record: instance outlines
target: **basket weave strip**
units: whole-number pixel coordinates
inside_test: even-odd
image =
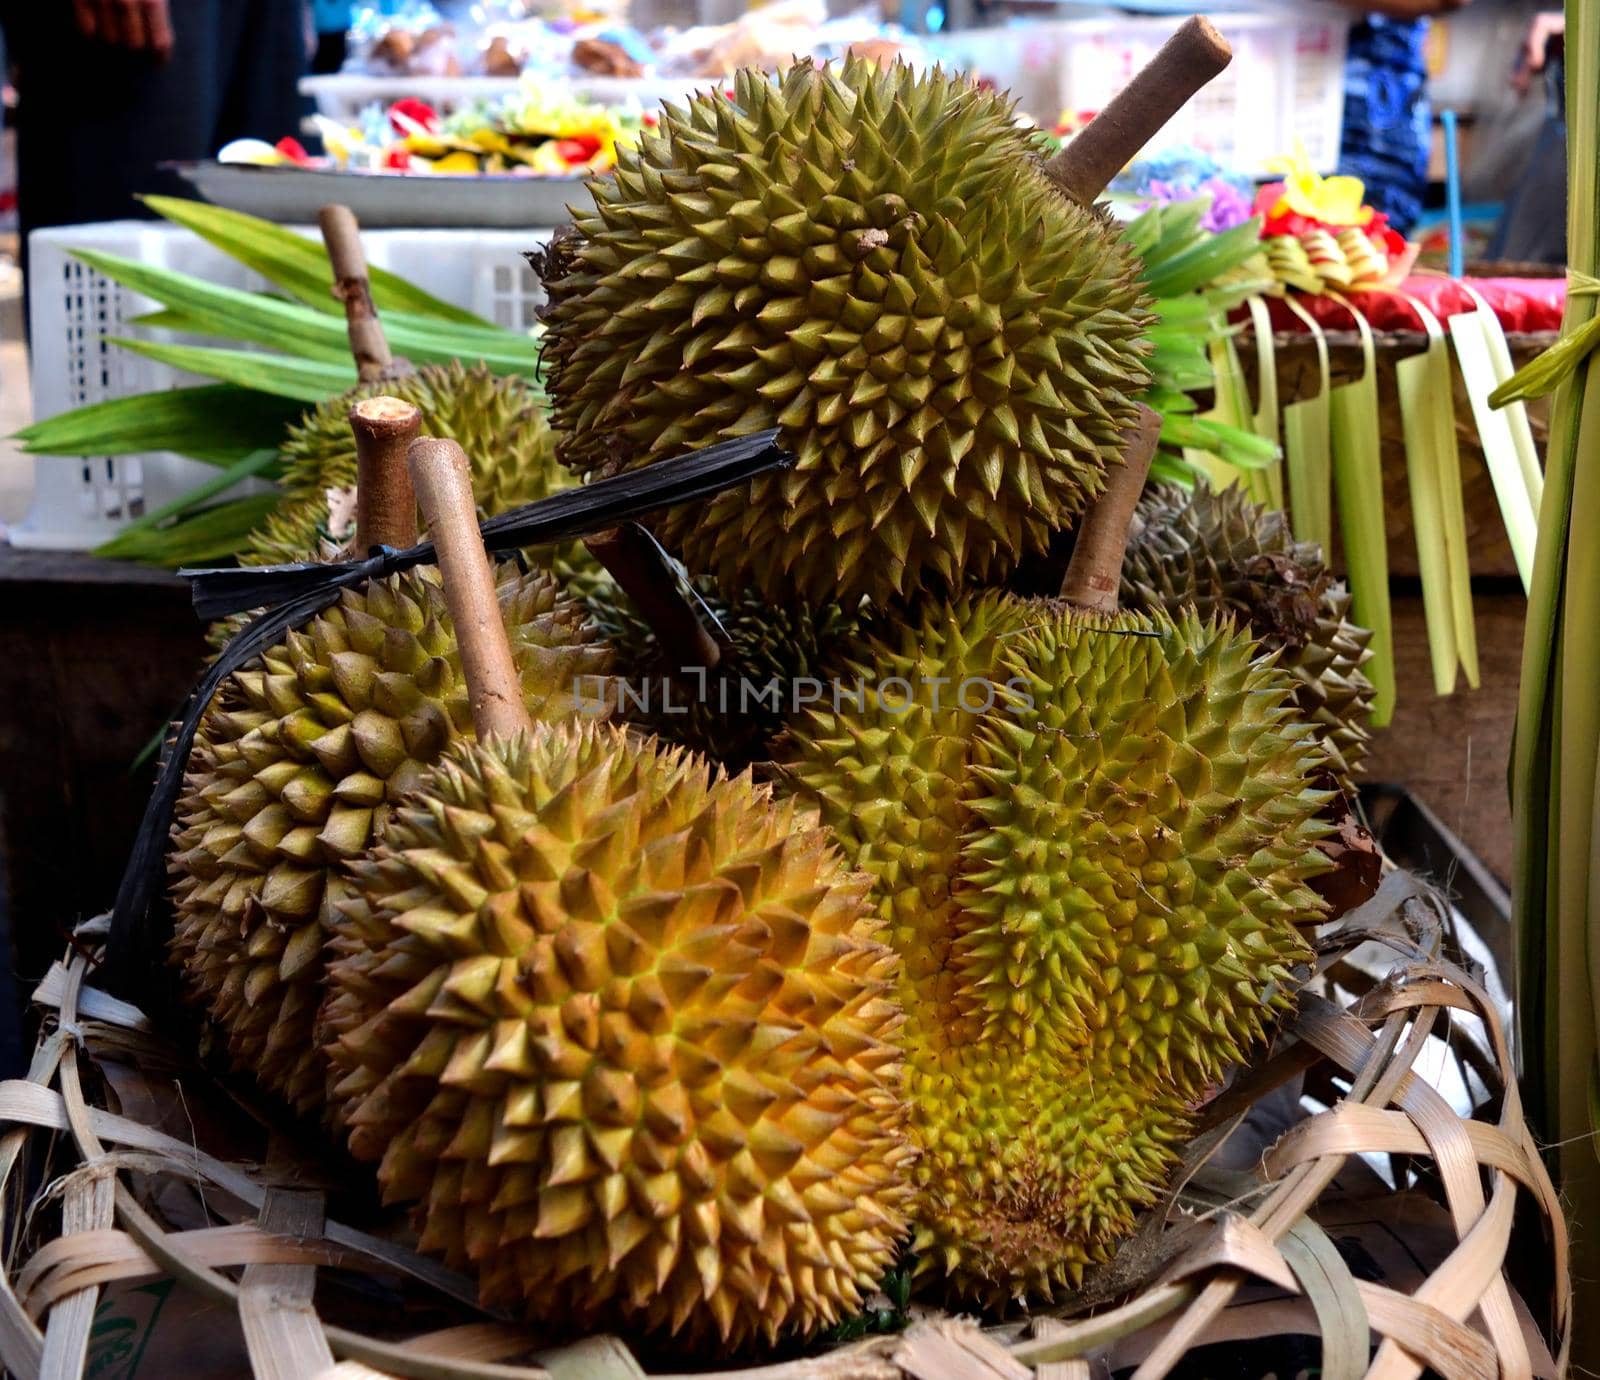
[[[1446,908],[1415,879],[1393,872],[1377,896],[1320,941],[1313,979],[1273,1046],[1209,1106],[1165,1200],[1106,1270],[1056,1314],[997,1328],[925,1310],[903,1331],[780,1364],[717,1372],[728,1380],[1082,1380],[1133,1365],[1140,1380],[1159,1380],[1196,1347],[1287,1332],[1319,1337],[1329,1380],[1398,1380],[1431,1369],[1451,1380],[1554,1379],[1565,1362],[1571,1318],[1565,1232],[1556,1195],[1521,1111],[1499,1012],[1477,976],[1436,956]],[[228,1162],[85,1098],[82,1061],[139,1064],[160,1057],[161,1043],[143,1014],[83,986],[88,960],[76,954],[45,981],[35,998],[52,1013],[27,1078],[0,1085],[0,1202],[14,1210],[26,1151],[58,1167],[6,1233],[14,1241],[43,1206],[60,1204],[61,1232],[0,1270],[0,1359],[18,1377],[81,1377],[97,1301],[105,1285],[169,1275],[235,1313],[259,1380],[368,1380],[377,1375],[440,1380],[636,1380],[645,1373],[624,1340],[604,1335],[556,1349],[474,1308],[472,1283],[395,1243],[326,1218],[324,1196],[274,1168]],[[408,1282],[463,1321],[400,1341],[380,1340],[318,1314],[315,1272],[326,1267]],[[1400,1223],[1428,1214],[1450,1234],[1430,1273],[1412,1282],[1356,1278],[1334,1242],[1352,1213],[1387,1211]],[[1251,1173],[1224,1170],[1214,1157],[1245,1117],[1303,1077],[1349,1084],[1326,1108],[1279,1135]],[[164,1178],[208,1186],[254,1219],[173,1231],[154,1216],[134,1186]],[[1432,1189],[1406,1188],[1374,1202],[1339,1197],[1354,1156],[1429,1165]],[[1484,1087],[1493,1117],[1459,1117],[1424,1071],[1438,1065],[1442,1039]],[[1540,1238],[1551,1289],[1535,1303],[1548,1335],[1513,1289],[1505,1267],[1515,1225],[1522,1255]],[[1395,958],[1385,977],[1362,977],[1348,957],[1375,939]]]

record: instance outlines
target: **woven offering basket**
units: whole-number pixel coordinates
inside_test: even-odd
[[[1399,361],[1425,352],[1429,338],[1421,332],[1387,332],[1374,334],[1390,574],[1415,578],[1420,575],[1405,454],[1405,438],[1394,367]],[[1472,575],[1516,578],[1517,569],[1479,438],[1468,394],[1459,370],[1452,367],[1453,401],[1461,466],[1467,542]],[[1321,386],[1320,358],[1313,337],[1302,332],[1274,334],[1274,348],[1280,407],[1315,396]],[[1365,365],[1361,336],[1354,331],[1327,331],[1331,387],[1356,381]],[[1519,369],[1556,342],[1555,332],[1507,334],[1513,364]],[[1548,399],[1537,399],[1527,406],[1533,433],[1542,453],[1547,437]],[[1241,337],[1239,350],[1253,398],[1258,396],[1255,348],[1249,333]]]
[[[1555,1193],[1522,1117],[1501,1017],[1481,977],[1441,957],[1451,914],[1436,894],[1406,873],[1391,871],[1378,893],[1319,939],[1316,967],[1270,1048],[1200,1113],[1196,1137],[1162,1204],[1080,1294],[1042,1316],[992,1327],[913,1304],[902,1314],[885,1300],[836,1340],[778,1360],[678,1356],[631,1337],[601,1336],[556,1346],[474,1307],[472,1284],[408,1249],[402,1227],[375,1207],[369,1174],[329,1153],[311,1129],[253,1107],[200,1069],[139,1010],[90,987],[95,921],[35,993],[44,1024],[28,1078],[0,1085],[0,1148],[8,1247],[0,1291],[0,1358],[15,1377],[246,1376],[554,1377],[590,1380],[723,1371],[751,1380],[924,1380],[1087,1377],[1137,1367],[1138,1377],[1163,1377],[1202,1347],[1223,1342],[1235,1368],[1244,1344],[1276,1348],[1256,1373],[1282,1369],[1286,1347],[1327,1376],[1414,1377],[1427,1369],[1453,1380],[1559,1375],[1570,1328],[1566,1236]],[[1445,1075],[1477,1110],[1464,1119],[1438,1089]]]

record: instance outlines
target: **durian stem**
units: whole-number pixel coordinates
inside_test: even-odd
[[[418,407],[397,398],[382,395],[357,402],[349,414],[357,455],[356,520],[356,550],[364,554],[374,546],[409,547],[417,542],[416,500],[408,467],[408,449],[420,432],[422,417]]]
[[[1197,15],[1187,20],[1130,83],[1045,165],[1045,170],[1073,199],[1086,206],[1093,204],[1115,177],[1199,90],[1227,67],[1233,57],[1230,46],[1208,19]]]
[[[411,443],[408,454],[411,479],[430,530],[460,653],[475,730],[479,739],[512,736],[532,729],[503,621],[493,571],[479,530],[468,459],[457,442],[423,437]]]
[[[638,525],[629,523],[585,538],[587,549],[607,569],[651,629],[670,669],[715,668],[721,660],[721,648],[681,591],[677,578],[659,547]]]
[[[1117,612],[1122,567],[1129,530],[1159,439],[1162,416],[1144,404],[1138,404],[1138,419],[1127,435],[1121,463],[1107,468],[1104,489],[1085,514],[1077,532],[1071,560],[1061,590],[1061,598],[1087,613],[1108,614]]]
[[[344,305],[349,343],[360,380],[365,383],[377,381],[394,373],[395,363],[372,298],[366,262],[356,217],[347,207],[335,204],[323,207],[319,213],[319,223],[334,277],[332,293]]]

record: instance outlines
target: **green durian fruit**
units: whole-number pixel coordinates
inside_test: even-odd
[[[393,802],[410,789],[451,742],[472,734],[472,721],[453,628],[436,567],[422,567],[341,594],[339,602],[226,680],[200,723],[175,815],[168,861],[175,915],[170,951],[188,997],[207,1012],[222,1036],[233,1064],[301,1111],[315,1111],[323,1101],[325,1068],[312,1042],[313,1023],[323,992],[323,943],[337,907],[349,894],[343,864],[365,852]],[[538,719],[561,720],[580,713],[606,715],[614,703],[610,649],[576,603],[544,571],[523,575],[508,563],[498,573],[501,609],[530,712]]]
[[[281,448],[283,501],[251,536],[239,562],[250,566],[340,559],[354,536],[354,488],[358,462],[348,413],[355,401],[382,394],[413,403],[422,411],[422,434],[458,441],[468,456],[479,508],[488,517],[550,496],[576,483],[571,473],[557,463],[542,397],[533,385],[520,377],[495,375],[483,364],[469,368],[457,361],[447,366],[426,365],[414,373],[360,386],[311,409],[289,433]],[[578,540],[532,552],[536,561],[550,568],[577,598],[605,576]],[[207,643],[218,652],[252,615],[240,614],[211,624]]]
[[[425,365],[413,374],[364,385],[312,408],[289,433],[280,450],[284,502],[251,544],[261,556],[279,560],[286,551],[315,552],[328,515],[327,492],[355,485],[357,466],[355,444],[348,417],[350,407],[360,399],[383,394],[414,404],[422,412],[422,434],[458,441],[469,458],[478,505],[491,516],[570,487],[573,478],[555,460],[551,434],[540,394],[530,382],[515,376],[497,376],[482,364],[469,368],[456,361],[448,366]]]
[[[818,609],[773,606],[751,590],[731,599],[723,597],[709,577],[685,578],[698,602],[701,619],[721,646],[722,660],[712,671],[679,668],[662,652],[655,634],[614,581],[597,582],[585,601],[593,619],[615,649],[622,712],[629,720],[670,741],[698,749],[733,771],[768,758],[770,747],[795,699],[823,692],[822,669],[831,650],[856,622],[835,604]]]
[[[1288,704],[1292,683],[1228,622],[1122,614],[1106,620],[992,591],[926,607],[918,621],[865,634],[854,648],[842,702],[799,717],[777,751],[789,787],[815,802],[853,863],[868,873],[892,942],[902,955],[911,1127],[918,1147],[917,1256],[922,1280],[955,1298],[997,1308],[1013,1300],[1047,1300],[1108,1256],[1162,1187],[1189,1130],[1191,1106],[1253,1045],[1292,996],[1292,968],[1310,956],[1299,929],[1326,913],[1307,880],[1326,869],[1319,813],[1330,797],[1313,784],[1326,758]]]
[[[547,257],[546,374],[560,459],[582,475],[614,473],[714,441],[777,426],[797,464],[703,503],[662,513],[655,530],[692,571],[779,602],[842,603],[1000,579],[1024,553],[1036,552],[1097,493],[1149,377],[1138,262],[1107,220],[1067,199],[1048,178],[1006,98],[952,75],[852,60],[835,69],[801,62],[779,78],[740,71],[732,98],[711,92],[664,111],[660,128],[620,153],[615,177],[595,184],[595,204]]]
[[[1294,678],[1296,706],[1316,727],[1338,787],[1348,795],[1368,749],[1368,726],[1376,690],[1360,669],[1369,658],[1370,632],[1349,621],[1350,594],[1342,582],[1335,582],[1316,543],[1295,541],[1285,514],[1253,503],[1237,485],[1214,491],[1203,479],[1191,493],[1175,486],[1151,486],[1143,496],[1132,525],[1122,573],[1122,598],[1127,607],[1173,614],[1192,604],[1203,618],[1231,615],[1250,629],[1265,649],[1279,651],[1279,664]]]

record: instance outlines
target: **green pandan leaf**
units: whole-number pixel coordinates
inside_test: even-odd
[[[1375,351],[1371,329],[1364,316],[1351,308],[1363,341],[1364,369],[1360,379],[1332,390],[1330,397],[1330,439],[1334,484],[1351,594],[1353,620],[1371,631],[1371,659],[1364,670],[1375,687],[1372,721],[1379,728],[1391,721],[1397,695],[1392,630]]]
[[[93,552],[99,556],[173,568],[199,563],[229,559],[243,548],[249,536],[278,506],[278,495],[264,494],[236,499],[191,513],[164,527],[139,529],[119,534]]]
[[[1457,445],[1449,354],[1442,326],[1426,306],[1409,298],[1430,339],[1426,352],[1397,362],[1396,375],[1404,431],[1409,492],[1436,693],[1452,693],[1459,669],[1465,669],[1471,686],[1479,683],[1459,453]]]
[[[336,365],[255,351],[171,344],[123,338],[108,338],[111,343],[174,368],[307,403],[319,403],[353,387],[358,378],[353,364]]]
[[[228,465],[259,449],[277,447],[286,428],[303,412],[299,403],[231,383],[167,390],[98,402],[34,423],[15,434],[28,453],[48,455],[105,456],[170,451],[215,464]]]
[[[344,309],[332,296],[332,274],[325,249],[319,241],[242,212],[182,198],[148,196],[142,199],[149,208],[173,223],[182,225],[318,312],[343,319]],[[368,273],[373,300],[380,312],[397,311],[412,312],[428,319],[490,329],[489,324],[474,314],[435,297],[385,269],[369,266]]]

